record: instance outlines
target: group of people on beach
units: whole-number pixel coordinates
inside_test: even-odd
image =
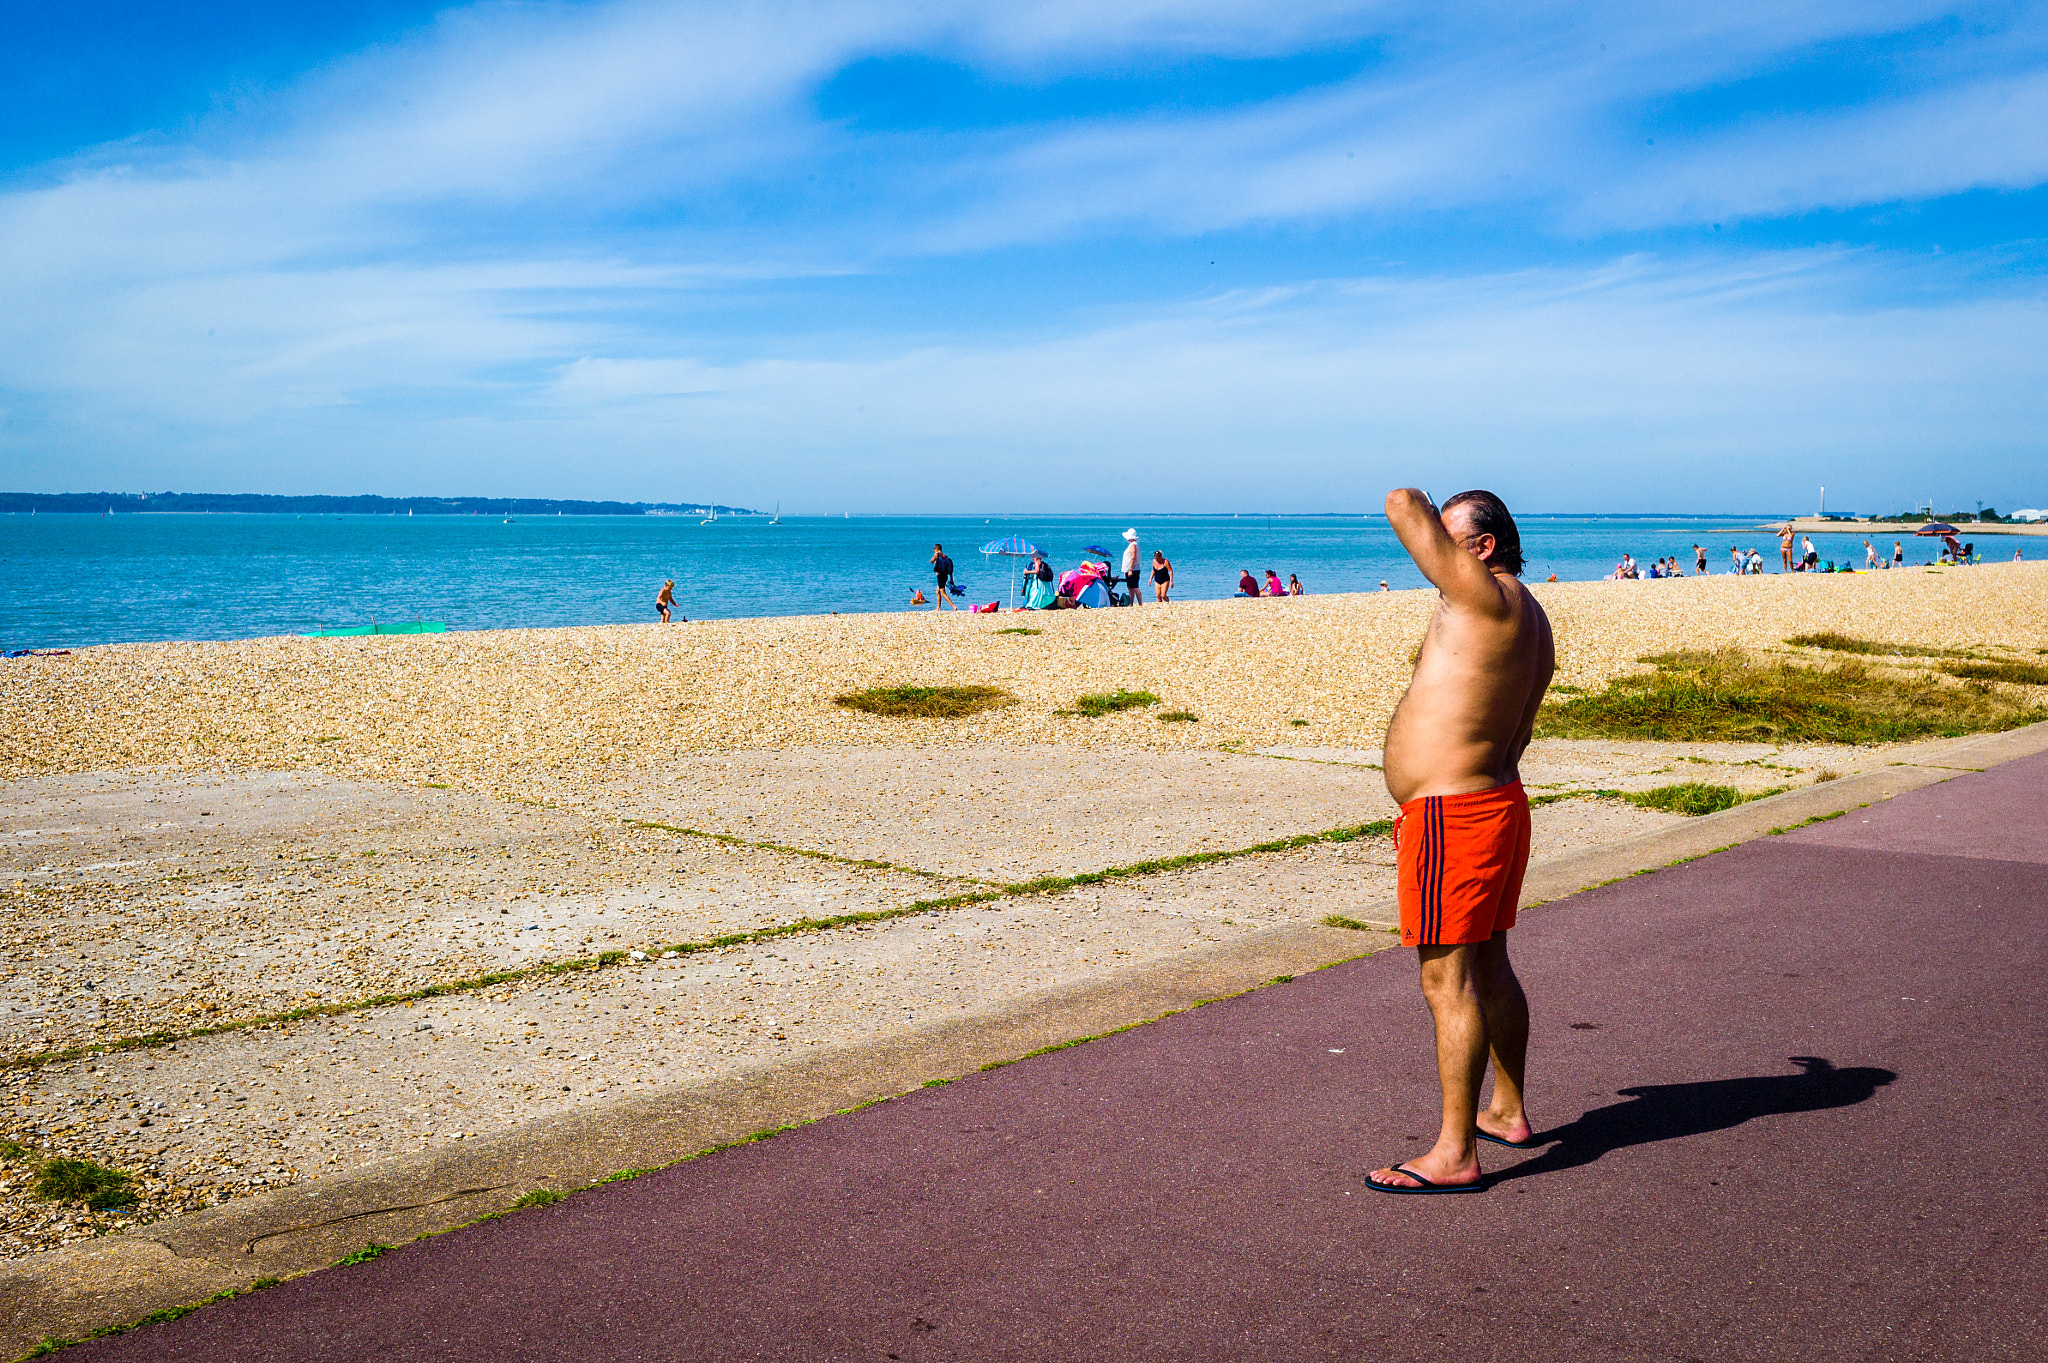
[[[1241,570],[1236,596],[1258,598],[1263,597],[1272,598],[1306,595],[1305,591],[1297,575],[1290,573],[1285,584],[1280,582],[1277,572],[1271,569],[1266,570],[1264,585],[1246,568]]]
[[[1125,544],[1119,565],[1106,556],[1087,559],[1066,574],[1057,573],[1042,551],[1033,549],[1024,576],[1025,594],[1021,609],[1075,609],[1097,605],[1140,605],[1143,600],[1143,580],[1149,576],[1156,605],[1169,603],[1174,580],[1173,566],[1163,551],[1154,550],[1148,566],[1143,559],[1137,530],[1128,527],[1123,533]],[[957,608],[953,599],[963,594],[954,578],[954,564],[941,545],[935,543],[930,563],[936,579],[934,609]],[[970,608],[980,613],[998,610],[999,602]],[[921,588],[914,590],[911,605],[926,604]]]
[[[1779,532],[1781,572],[1854,572],[1846,563],[1838,567],[1830,560],[1824,565],[1810,536],[1800,537],[1788,526]],[[1655,559],[1645,566],[1626,553],[1609,575],[1610,580],[1628,580],[1674,578],[1686,575],[1676,554]],[[1765,570],[1765,559],[1757,549],[1730,545],[1730,575],[1761,575]],[[1863,542],[1865,571],[1904,567],[1904,543],[1895,540],[1889,561],[1884,560],[1879,551],[1867,537]],[[1973,562],[1975,546],[1958,544],[1951,538],[1942,553],[1942,562]],[[1707,550],[1697,542],[1691,546],[1694,576],[1708,576]]]

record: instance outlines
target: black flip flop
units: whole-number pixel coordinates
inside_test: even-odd
[[[1544,1143],[1534,1134],[1527,1140],[1522,1142],[1512,1142],[1475,1127],[1475,1135],[1479,1139],[1513,1149],[1536,1149]]]
[[[1393,1171],[1414,1179],[1423,1186],[1405,1187],[1377,1182],[1369,1172],[1364,1178],[1368,1187],[1381,1192],[1393,1194],[1450,1194],[1477,1193],[1483,1191],[1484,1179],[1470,1184],[1448,1185],[1436,1183],[1406,1167],[1404,1163],[1392,1166]]]

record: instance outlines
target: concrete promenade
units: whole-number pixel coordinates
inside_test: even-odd
[[[1394,1198],[1367,1191],[1362,1172],[1425,1148],[1437,1106],[1427,1028],[1409,954],[1391,951],[431,1240],[77,1348],[76,1360],[666,1360],[1453,1359],[1457,1360],[2018,1359],[2038,1352],[2048,1248],[2041,1044],[2048,1033],[2048,756],[2042,754],[1527,911],[1515,945],[1536,1013],[1530,1088],[1541,1151],[1485,1150],[1491,1187],[1480,1197]]]

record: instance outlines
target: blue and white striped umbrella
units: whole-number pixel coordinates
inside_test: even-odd
[[[1008,556],[1014,559],[1028,557],[1038,553],[1036,546],[1019,536],[1013,536],[1008,538],[991,542],[982,546],[981,551],[985,556]],[[1016,598],[1016,566],[1013,562],[1013,573],[1011,589],[1011,604],[1014,609]]]

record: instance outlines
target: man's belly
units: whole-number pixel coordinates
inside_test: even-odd
[[[1456,794],[1489,789],[1516,779],[1508,741],[1474,732],[1473,716],[1456,712],[1438,715],[1411,705],[1412,696],[1404,698],[1389,723],[1383,751],[1383,774],[1389,793],[1399,804],[1426,795]]]

